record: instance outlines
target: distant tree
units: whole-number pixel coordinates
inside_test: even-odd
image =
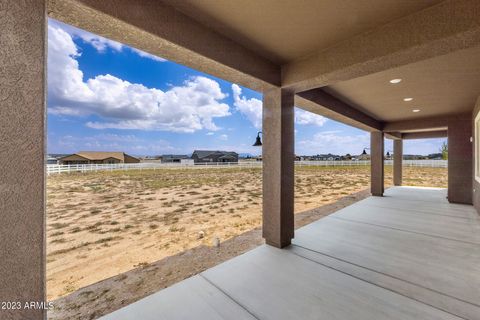
[[[442,159],[444,160],[448,160],[448,146],[446,142],[443,142],[441,146],[440,151],[442,155]]]

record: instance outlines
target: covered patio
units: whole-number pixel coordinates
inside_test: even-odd
[[[102,318],[106,320],[149,319],[373,319],[480,319],[480,219],[472,206],[447,203],[445,189],[411,187],[394,187],[386,190],[384,197],[370,197],[298,230],[291,246],[283,250],[264,245],[152,295]]]
[[[207,319],[226,318],[289,319],[293,318],[366,319],[480,319],[479,247],[480,167],[477,144],[480,140],[480,98],[480,2],[476,0],[427,0],[409,1],[387,0],[310,0],[300,1],[138,0],[12,0],[1,3],[0,107],[0,160],[4,166],[0,174],[0,241],[2,245],[0,268],[0,301],[45,301],[45,254],[46,24],[49,17],[263,93],[263,236],[267,244],[115,313],[107,318],[198,318]],[[371,194],[375,196],[310,225],[294,233],[294,106],[370,132]],[[384,138],[394,139],[394,184],[401,187],[403,143],[404,139],[448,137],[448,190],[396,188],[384,190]],[[7,310],[1,317],[9,319],[45,319],[44,309]]]

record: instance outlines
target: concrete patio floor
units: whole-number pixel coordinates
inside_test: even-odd
[[[472,206],[447,203],[445,189],[406,187],[395,187],[386,190],[384,197],[371,197],[297,230],[292,246],[284,250],[264,245],[123,308],[102,318],[106,320],[119,319],[273,319],[403,319],[480,319],[480,218]]]

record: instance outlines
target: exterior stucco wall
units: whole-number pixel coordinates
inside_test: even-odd
[[[271,89],[264,91],[263,99],[263,143],[262,147],[263,163],[263,213],[262,232],[267,244],[281,248],[289,246],[294,235],[294,92],[282,89]]]
[[[2,167],[0,177],[0,301],[17,301],[22,303],[35,301],[40,302],[45,300],[45,154],[45,107],[46,7],[43,0],[7,0],[0,2],[0,121],[0,161]],[[45,318],[45,312],[41,310],[23,309],[17,310],[0,310],[0,319],[26,319],[33,320]]]
[[[473,145],[471,141],[472,133],[472,122],[470,113],[462,116],[451,117],[448,122],[448,198],[449,202],[455,203],[472,204],[472,151]]]
[[[371,151],[371,194],[374,196],[383,196],[384,190],[384,133],[379,131],[375,131],[370,133],[371,137],[371,141],[370,145]]]
[[[393,143],[393,155],[394,159],[393,168],[393,175],[394,185],[397,186],[401,186],[402,184],[402,176],[403,170],[402,166],[403,158],[403,140],[394,140]]]
[[[473,189],[472,198],[473,204],[479,214],[480,214],[480,183],[476,181],[475,176],[474,165],[475,167],[475,161],[476,157],[480,156],[479,154],[475,152],[475,148],[473,148],[472,157],[472,185]],[[480,95],[477,101],[477,102],[473,112],[472,119],[472,133],[473,141],[472,146],[475,146],[476,142],[474,121],[480,111]]]

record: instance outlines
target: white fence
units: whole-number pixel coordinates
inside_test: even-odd
[[[261,167],[262,161],[241,161],[237,163],[199,163],[195,164],[169,163],[154,163],[120,164],[99,164],[77,165],[54,165],[50,164],[46,166],[48,175],[53,174],[61,173],[84,172],[111,171],[126,170],[167,169],[190,168],[188,169],[209,168],[220,168],[237,167],[246,168]],[[365,166],[371,164],[367,159],[360,161],[295,161],[295,166]],[[447,168],[447,160],[403,160],[403,166],[428,167],[438,167]],[[385,160],[385,165],[392,165],[394,160]]]
[[[124,164],[89,164],[67,165],[55,165],[51,164],[47,165],[47,174],[79,172],[87,172],[127,170],[168,169],[191,168],[211,168],[240,167],[261,167],[262,162],[253,162],[225,163],[217,162],[219,163],[199,163],[195,164],[187,163],[154,163],[144,162],[146,163]]]
[[[435,167],[448,168],[448,160],[403,160],[402,162],[403,166],[414,167]],[[385,163],[387,165],[393,165],[393,160],[386,160]]]

